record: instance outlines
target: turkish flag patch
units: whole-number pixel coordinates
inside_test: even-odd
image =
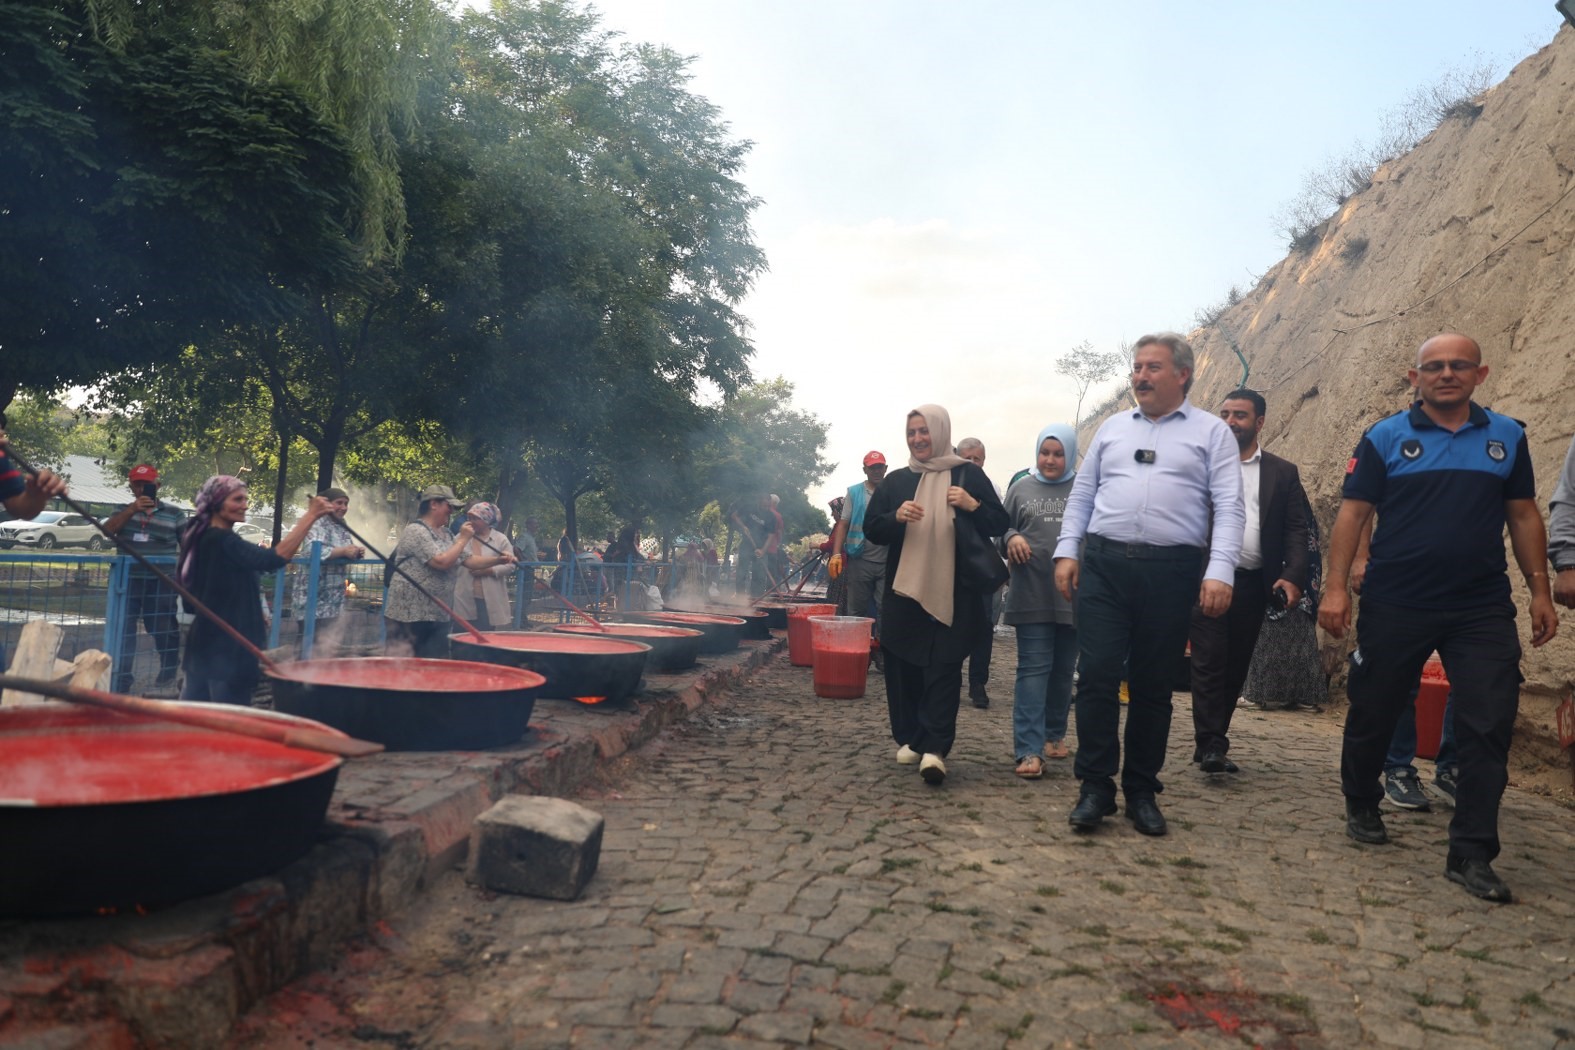
[[[1345,471],[1347,475],[1353,474],[1357,466],[1358,460],[1356,456],[1352,456],[1348,461]]]

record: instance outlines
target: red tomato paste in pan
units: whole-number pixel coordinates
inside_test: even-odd
[[[614,638],[538,632],[498,633],[487,633],[485,644],[502,648],[526,651],[603,655],[641,652],[644,647],[639,643]],[[471,635],[458,635],[462,640],[477,644]]]
[[[337,756],[287,747],[266,740],[166,723],[112,712],[83,712],[42,705],[10,709],[0,721],[0,805],[73,806],[153,801],[232,793],[316,775],[342,762]]]
[[[378,658],[350,658],[293,662],[279,667],[278,675],[304,684],[427,693],[497,691],[525,688],[541,684],[540,676],[527,670],[480,662],[418,658]]]

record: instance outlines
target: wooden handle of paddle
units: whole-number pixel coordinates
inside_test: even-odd
[[[10,675],[0,675],[0,688],[15,689],[71,702],[106,708],[126,713],[143,715],[165,721],[267,740],[287,746],[349,757],[363,757],[384,751],[382,744],[295,725],[272,724],[267,720],[217,708],[210,710]]]

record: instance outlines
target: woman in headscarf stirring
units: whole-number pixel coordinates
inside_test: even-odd
[[[889,548],[881,617],[889,716],[899,764],[918,763],[925,782],[939,785],[947,776],[944,760],[954,742],[962,679],[962,663],[983,632],[989,629],[981,593],[966,586],[956,572],[957,528],[973,528],[984,538],[1002,535],[1010,522],[985,472],[952,450],[950,417],[943,407],[927,403],[908,413],[905,438],[911,454],[907,467],[888,474],[872,497],[865,514],[864,531],[869,540]]]
[[[508,629],[513,623],[507,580],[518,561],[508,540],[497,530],[502,516],[498,508],[490,502],[476,502],[466,511],[466,519],[474,534],[466,550],[464,565],[468,574],[462,574],[454,592],[454,611],[482,631]]]
[[[1044,772],[1043,758],[1064,759],[1070,756],[1065,740],[1077,647],[1072,603],[1061,597],[1054,585],[1054,552],[1075,470],[1076,432],[1072,426],[1052,423],[1038,433],[1031,472],[1013,483],[1003,501],[1012,526],[1006,531],[1003,544],[1011,575],[1004,621],[1016,629],[1018,653],[1013,709],[1013,741],[1017,776],[1037,780]]]
[[[194,517],[184,525],[179,536],[178,578],[201,602],[260,649],[267,641],[259,577],[261,572],[282,570],[296,554],[313,523],[333,509],[329,499],[314,496],[308,509],[276,546],[269,548],[251,544],[234,533],[233,526],[245,520],[249,506],[246,484],[233,476],[221,475],[208,478],[197,494]],[[181,699],[249,705],[260,674],[256,658],[209,619],[198,615],[189,632],[184,660],[185,679]]]

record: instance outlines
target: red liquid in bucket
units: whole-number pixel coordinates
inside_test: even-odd
[[[788,610],[787,618],[787,630],[790,665],[806,667],[812,666],[812,637],[809,616],[830,616],[835,615],[837,607],[831,604],[814,604]]]
[[[813,653],[813,683],[815,695],[824,698],[849,699],[865,696],[870,656],[868,646],[862,646],[856,650],[837,650],[815,649]]]

